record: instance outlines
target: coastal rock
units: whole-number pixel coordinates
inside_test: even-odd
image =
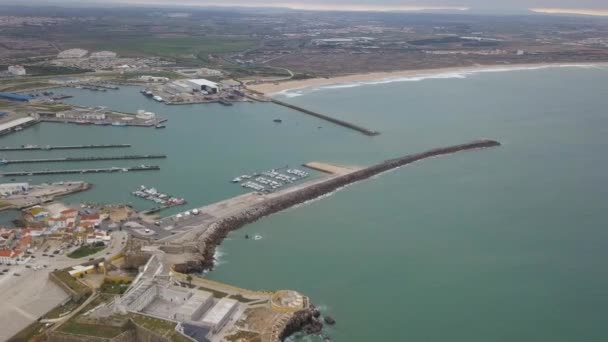
[[[336,322],[334,318],[333,320],[333,318],[329,316],[325,316],[324,318],[324,322],[329,325],[334,325]]]
[[[177,272],[186,274],[191,273],[200,273],[204,271],[208,266],[201,260],[191,260],[184,263],[176,264],[174,266],[174,270]]]
[[[295,312],[285,326],[279,337],[282,342],[288,337],[293,334],[297,332],[302,331],[307,334],[319,334],[322,330],[323,324],[314,317],[315,308],[311,308],[302,310]]]

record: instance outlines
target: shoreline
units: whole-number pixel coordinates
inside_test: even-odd
[[[402,79],[409,78],[420,78],[421,80],[427,78],[463,78],[470,74],[486,72],[502,72],[523,70],[530,70],[562,67],[566,68],[604,66],[608,66],[608,62],[595,62],[591,63],[585,62],[578,63],[573,61],[572,63],[548,63],[479,65],[460,67],[451,67],[428,69],[416,69],[387,72],[376,72],[346,75],[323,78],[315,78],[299,80],[291,80],[275,83],[263,83],[246,85],[251,90],[262,93],[268,96],[272,96],[290,91],[329,86],[345,86],[343,87],[371,84],[398,82]]]

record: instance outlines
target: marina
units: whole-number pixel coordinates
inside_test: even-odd
[[[231,180],[232,183],[239,184],[240,182],[241,187],[267,193],[272,192],[288,184],[291,184],[297,181],[305,178],[309,175],[307,172],[297,169],[289,168],[287,166],[277,169],[273,169],[259,173],[253,173],[252,175],[244,174]],[[278,171],[284,169],[287,174],[285,174]]]
[[[17,147],[0,147],[0,151],[25,151],[58,150],[81,149],[96,149],[119,148],[127,148],[131,147],[131,144],[110,144],[88,145],[59,145],[55,146],[47,145],[42,146],[38,145],[27,144]]]
[[[102,173],[119,173],[126,172],[149,171],[153,171],[160,170],[159,166],[140,165],[140,166],[127,167],[123,168],[119,167],[104,168],[90,169],[79,169],[57,170],[50,170],[28,171],[20,171],[8,172],[0,173],[0,177],[28,176],[42,176],[51,175],[74,174]]]
[[[155,188],[148,188],[142,184],[138,190],[131,192],[132,195],[142,199],[156,203],[158,206],[146,212],[148,214],[179,205],[183,205],[187,203],[183,198],[179,198],[165,193],[160,192]]]
[[[37,159],[8,160],[4,159],[0,160],[0,165],[18,164],[37,163],[65,162],[82,162],[97,161],[120,160],[130,160],[153,159],[164,159],[168,156],[161,154],[150,154],[148,155],[136,155],[114,156],[83,157],[71,157],[59,158]]]

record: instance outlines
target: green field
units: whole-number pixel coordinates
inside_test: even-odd
[[[75,320],[70,320],[60,327],[60,331],[73,334],[91,336],[99,337],[110,338],[114,337],[120,334],[125,330],[118,327],[98,325],[86,324],[79,323],[74,321]]]
[[[172,342],[186,342],[190,340],[188,339],[176,331],[175,332],[176,323],[147,316],[131,313],[129,316],[135,323],[145,328],[150,330]]]
[[[68,254],[67,256],[71,258],[80,258],[88,256],[96,253],[104,249],[106,247],[104,246],[98,247],[88,246],[90,245],[85,245]]]

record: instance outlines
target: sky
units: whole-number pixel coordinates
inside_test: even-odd
[[[425,10],[495,11],[495,12],[531,9],[538,12],[557,13],[573,13],[595,15],[608,15],[608,0],[89,0],[85,1],[79,0],[57,0],[65,3],[92,4],[97,3],[110,4],[165,5],[208,6],[218,6],[275,7],[285,8],[317,10],[402,11]],[[54,2],[53,0],[29,0],[39,4]]]

